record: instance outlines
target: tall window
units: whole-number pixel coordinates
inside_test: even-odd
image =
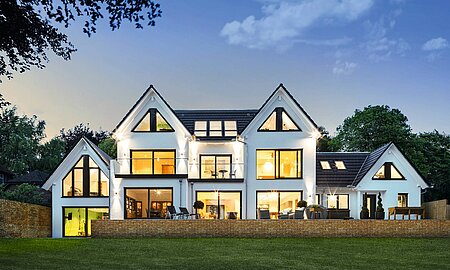
[[[198,137],[233,137],[237,136],[237,125],[236,121],[210,120],[212,121],[195,121],[194,128],[194,134]]]
[[[302,178],[302,150],[257,150],[256,154],[257,158],[257,179],[297,179]]]
[[[175,174],[175,150],[131,150],[131,174],[143,174],[154,175]]]
[[[286,112],[282,107],[277,107],[264,122],[258,130],[259,131],[301,131],[301,130],[292,119]]]
[[[172,188],[125,188],[125,214],[126,218],[131,219],[144,219],[148,218],[155,219],[165,218],[167,213],[167,206],[172,206],[173,197],[173,193]]]
[[[196,200],[203,202],[205,206],[203,209],[199,209],[198,213],[202,219],[241,219],[241,191],[196,191]]]
[[[108,219],[109,212],[108,208],[90,208],[85,207],[77,208],[67,207],[63,207],[63,211],[64,237],[83,237],[91,235],[91,220],[97,220]]]
[[[257,191],[257,208],[266,210],[267,209],[270,213],[271,219],[277,219],[280,212],[293,212],[297,208],[297,204],[302,198],[302,191]]]
[[[408,194],[406,193],[399,193],[398,196],[398,205],[396,206],[401,207],[408,207]]]
[[[385,162],[382,166],[373,177],[372,179],[377,180],[402,180],[406,179],[404,177],[394,165],[392,162]]]
[[[329,194],[327,197],[327,207],[333,209],[349,209],[349,195],[347,194]]]
[[[200,178],[204,179],[219,178],[230,178],[231,166],[231,155],[200,155]]]
[[[76,164],[66,176],[63,180],[63,197],[87,197],[91,196],[96,197],[109,195],[109,179],[92,159],[92,158],[86,155],[81,157]]]
[[[135,127],[132,132],[172,132],[174,131],[172,127],[170,125],[158,111],[157,109],[151,108],[146,114],[139,122]]]

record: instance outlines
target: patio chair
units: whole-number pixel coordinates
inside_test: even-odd
[[[304,210],[295,210],[294,217],[294,219],[304,219]]]
[[[258,219],[270,219],[270,213],[268,209],[262,209],[258,208]]]
[[[192,219],[193,216],[196,216],[196,214],[190,214],[187,208],[183,207],[179,207],[180,211],[182,215],[181,217],[185,219],[189,219],[190,218]]]
[[[175,206],[167,206],[166,211],[167,209],[167,217],[170,219],[178,219],[184,214],[180,213],[177,213],[176,210]]]

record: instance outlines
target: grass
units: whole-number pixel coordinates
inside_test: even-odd
[[[450,269],[450,238],[430,239],[412,239],[390,238],[375,239],[363,238],[313,238],[291,239],[231,239],[227,238],[169,239],[139,238],[141,239],[0,239],[0,269],[126,269],[275,269],[279,268],[298,269],[443,269]]]

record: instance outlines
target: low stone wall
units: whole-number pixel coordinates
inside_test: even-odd
[[[92,237],[168,237],[172,238],[210,237],[242,237],[246,238],[301,237],[450,237],[450,221],[438,220],[94,220],[92,224]]]
[[[25,237],[29,238],[42,237],[51,237],[51,208],[49,207],[25,203],[0,199],[0,237]]]
[[[430,219],[450,220],[450,205],[448,205],[448,203],[446,199],[442,199],[444,200],[440,200],[423,203],[422,205],[425,209],[425,218]]]

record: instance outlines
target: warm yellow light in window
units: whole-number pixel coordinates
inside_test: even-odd
[[[338,170],[345,170],[346,168],[346,167],[343,161],[335,161],[335,164]]]

